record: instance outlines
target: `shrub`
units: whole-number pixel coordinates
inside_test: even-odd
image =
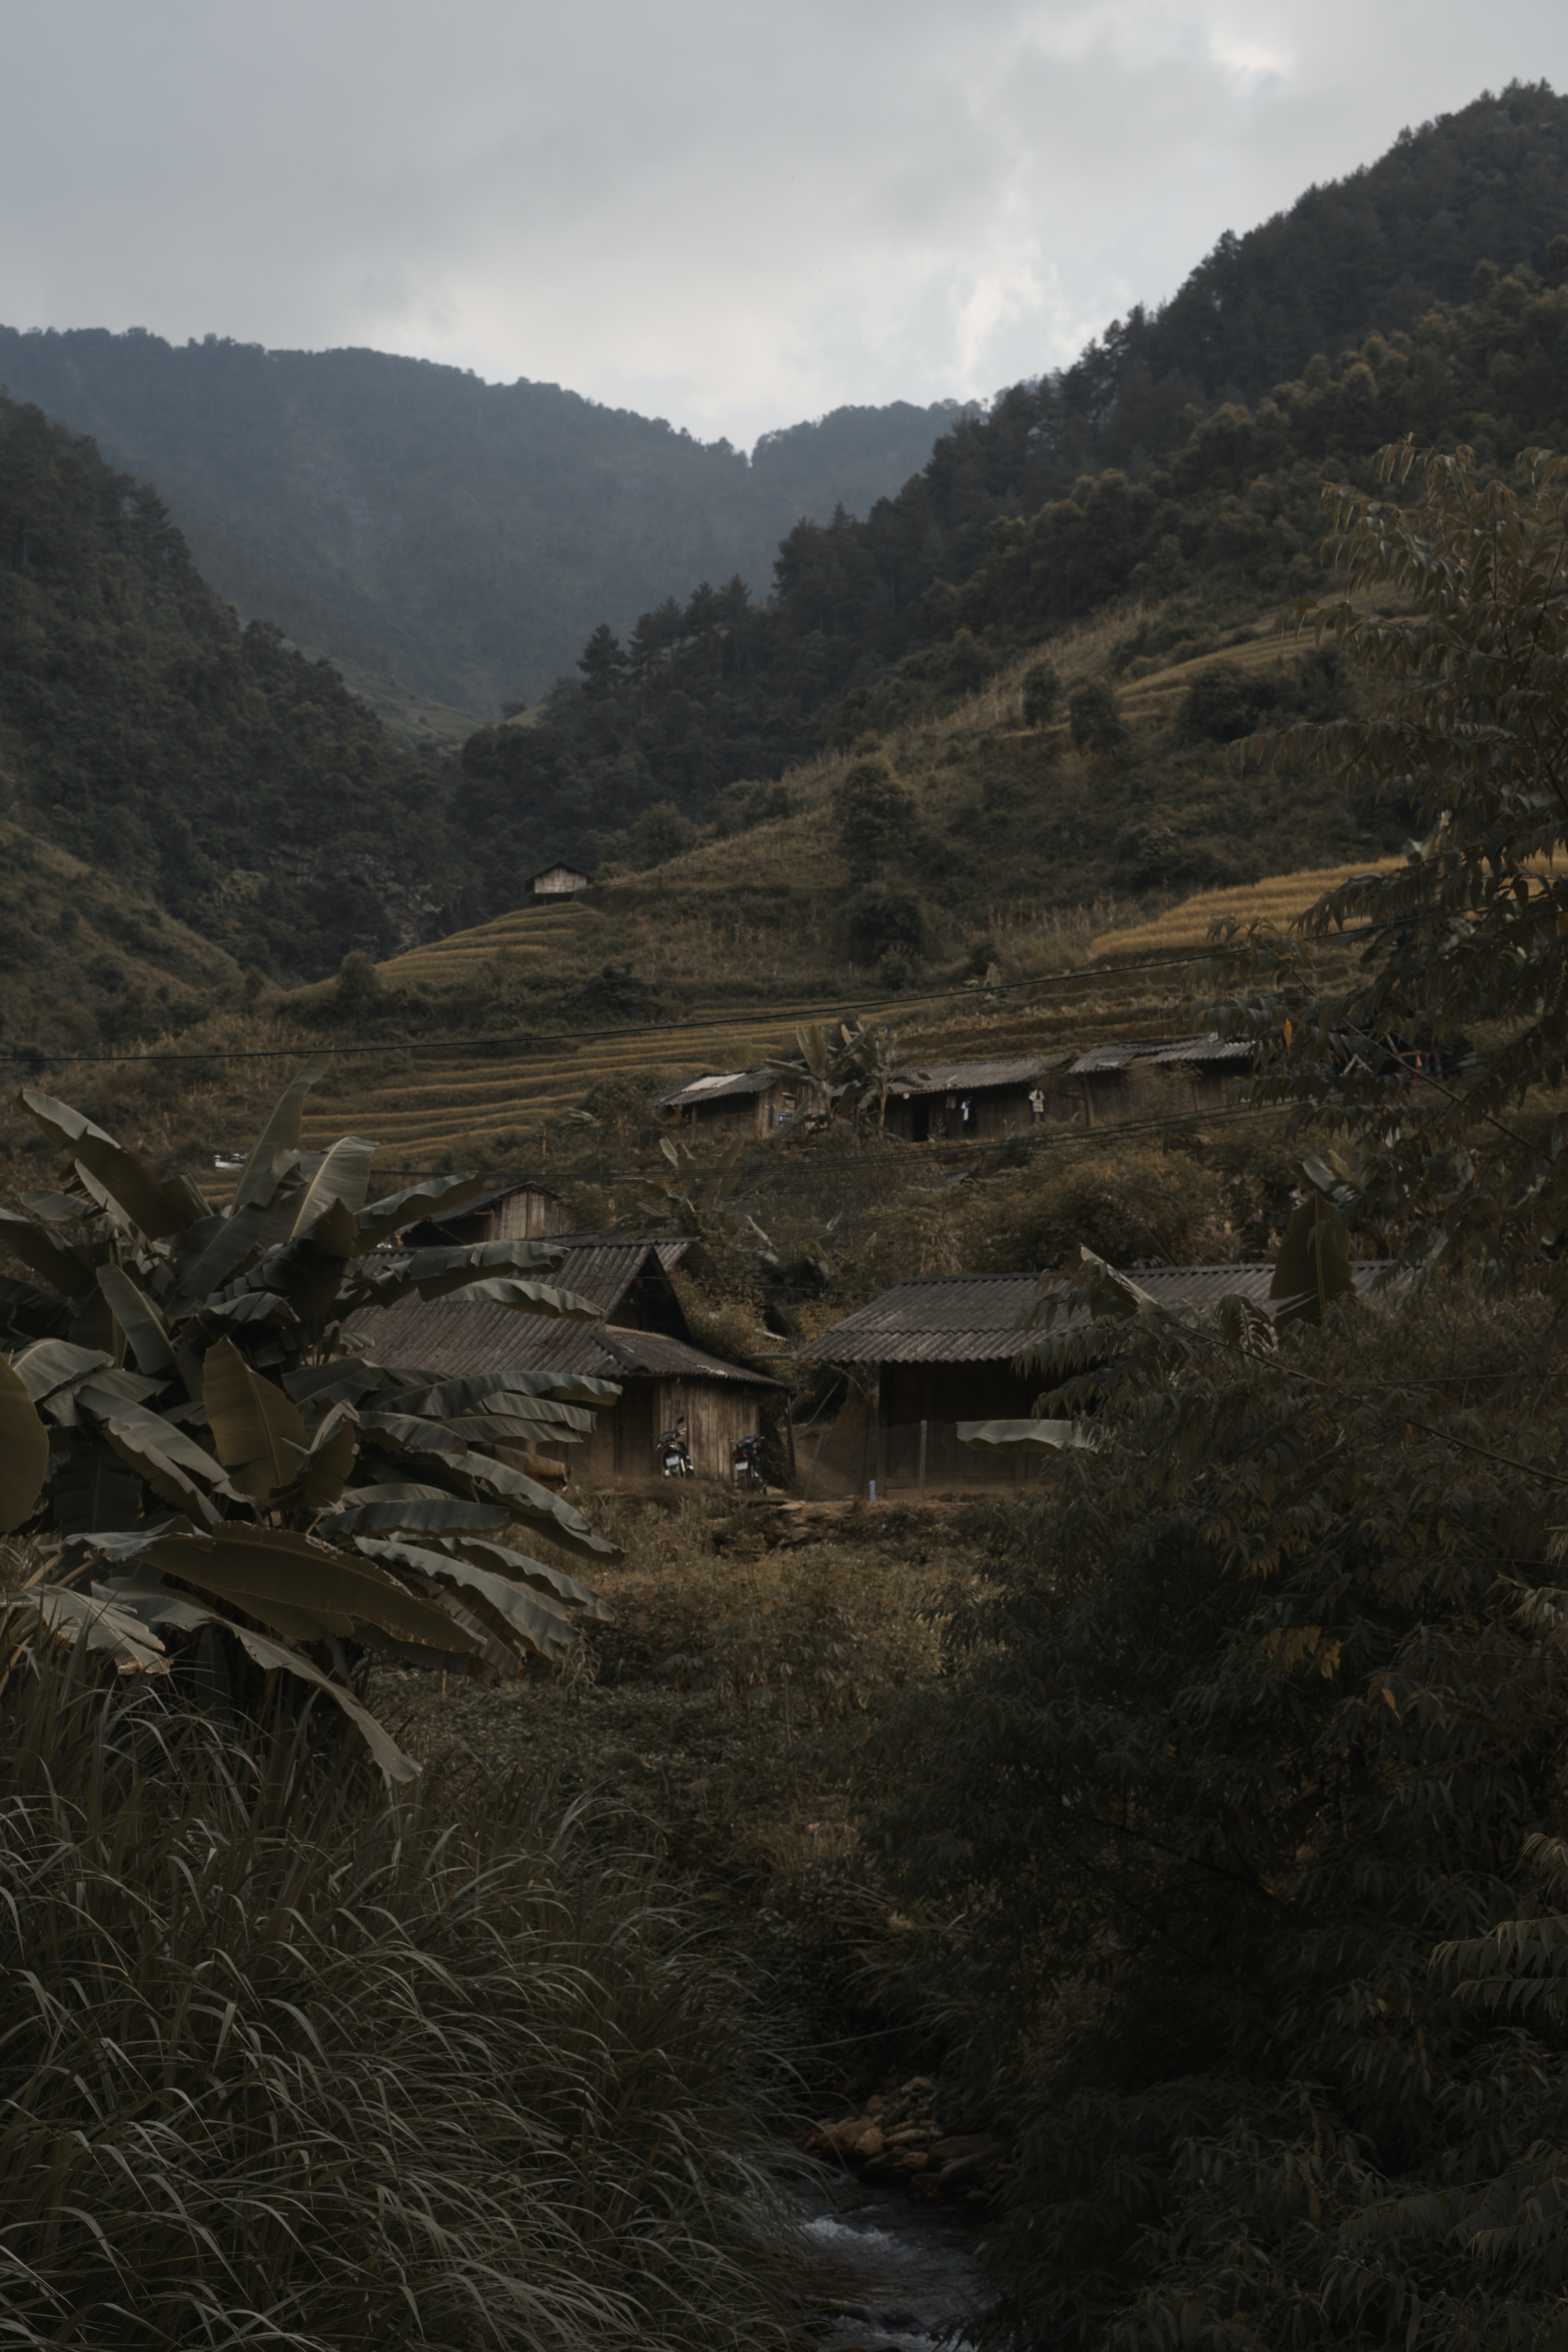
[[[1121,714],[1119,699],[1113,688],[1104,679],[1092,679],[1076,690],[1068,703],[1069,730],[1074,747],[1098,755],[1113,750],[1125,739],[1127,729]]]
[[[1047,725],[1058,712],[1062,694],[1062,682],[1055,665],[1048,660],[1043,660],[1030,667],[1023,680],[1022,710],[1026,726],[1038,727]]]
[[[695,828],[673,803],[662,803],[644,812],[631,826],[627,836],[634,862],[640,867],[656,867],[691,849],[697,837]]]
[[[913,895],[872,883],[860,890],[848,901],[844,917],[845,937],[850,951],[858,961],[873,962],[893,953],[917,959],[924,953],[927,939],[926,919],[920,902]]]
[[[904,852],[910,842],[917,812],[914,798],[880,757],[858,760],[847,769],[833,793],[832,818],[841,854],[853,879],[865,880]]]

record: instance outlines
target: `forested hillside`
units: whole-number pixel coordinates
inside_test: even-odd
[[[758,604],[737,583],[646,614],[625,646],[603,627],[583,651],[580,685],[561,684],[527,719],[481,731],[463,748],[462,824],[520,857],[527,841],[641,866],[660,864],[692,840],[692,821],[723,834],[787,813],[786,768],[822,739],[843,746],[947,711],[1063,628],[1126,606],[1108,643],[1105,719],[1080,714],[1081,731],[1115,730],[1118,686],[1213,648],[1267,608],[1322,583],[1320,489],[1330,476],[1362,479],[1378,444],[1408,432],[1443,445],[1469,441],[1486,459],[1505,462],[1527,441],[1568,447],[1568,237],[1550,247],[1546,277],[1477,265],[1472,302],[1435,307],[1409,334],[1374,335],[1332,365],[1321,356],[1250,410],[1237,404],[1183,416],[1181,444],[1135,480],[1119,468],[1082,477],[1067,498],[992,521],[978,566],[963,583],[933,583],[920,605],[924,647],[892,663],[900,623],[894,541],[906,525],[914,549],[913,502],[790,540],[773,599]],[[1090,856],[1065,842],[1051,868],[1061,889],[1150,889],[1165,877],[1149,843],[1184,833],[1187,812],[1162,804],[1161,787],[1145,778],[1138,791],[1154,799],[1141,827],[1129,820],[1110,837],[1143,845],[1110,859],[1100,833]],[[1197,734],[1241,733],[1261,707],[1239,688],[1234,710],[1210,709]],[[510,857],[476,887],[489,913],[502,911]],[[972,856],[977,835],[962,830],[933,868],[949,875]],[[1052,826],[1048,792],[1027,810],[1037,834]],[[1003,793],[995,751],[984,784],[990,808]]]
[[[329,665],[306,661],[263,624],[242,629],[203,581],[155,492],[107,467],[95,450],[31,408],[0,399],[0,760],[9,812],[20,825],[133,892],[151,893],[166,911],[246,962],[290,979],[334,966],[349,946],[381,953],[421,936],[440,919],[443,890],[456,887],[442,790],[431,767],[402,751]]]
[[[213,586],[247,617],[261,617],[331,658],[390,667],[414,688],[477,713],[538,692],[570,662],[591,626],[607,616],[619,630],[678,583],[741,574],[765,589],[780,539],[803,517],[865,510],[922,466],[956,405],[850,408],[763,436],[752,457],[542,383],[490,385],[460,369],[363,350],[279,353],[215,338],[177,348],[144,331],[23,332],[0,328],[0,385],[97,440],[110,460],[156,483]]]

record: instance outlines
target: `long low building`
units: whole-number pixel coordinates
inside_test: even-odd
[[[736,1443],[759,1433],[765,1417],[778,1426],[787,1391],[782,1384],[751,1369],[717,1359],[694,1346],[668,1273],[686,1253],[684,1244],[593,1239],[574,1245],[546,1278],[552,1287],[578,1293],[603,1309],[603,1320],[591,1324],[535,1316],[457,1294],[427,1302],[409,1295],[387,1308],[363,1308],[351,1320],[375,1363],[460,1378],[499,1369],[587,1375],[618,1383],[622,1392],[615,1405],[598,1410],[593,1434],[570,1448],[564,1459],[570,1477],[593,1485],[640,1480],[657,1474],[656,1437],[683,1422],[697,1475],[728,1481]]]
[[[796,1351],[793,1362],[878,1369],[869,1412],[852,1402],[849,1420],[825,1433],[796,1432],[801,1462],[823,1465],[816,1492],[879,1480],[879,1491],[903,1485],[1011,1483],[1029,1474],[1021,1454],[991,1464],[956,1444],[958,1422],[1027,1417],[1042,1387],[1038,1373],[1019,1369],[1018,1359],[1042,1334],[1031,1322],[1040,1296],[1038,1274],[1024,1273],[908,1277]],[[1270,1313],[1271,1261],[1137,1269],[1129,1277],[1162,1305],[1205,1305],[1237,1293]],[[1353,1266],[1358,1289],[1365,1291],[1382,1269],[1369,1260]],[[1088,1320],[1079,1310],[1057,1331]]]
[[[1251,1044],[1211,1034],[1101,1043],[1075,1058],[1067,1049],[1000,1058],[978,1057],[910,1065],[896,1075],[886,1102],[883,1123],[888,1133],[911,1142],[986,1141],[1064,1122],[1094,1127],[1168,1111],[1170,1101],[1155,1102],[1138,1075],[1144,1070],[1176,1082],[1183,1107],[1198,1112],[1223,1108],[1230,1082],[1251,1068]],[[711,1073],[685,1082],[658,1097],[655,1105],[671,1122],[720,1137],[764,1137],[791,1122],[801,1102],[800,1086],[766,1069]]]

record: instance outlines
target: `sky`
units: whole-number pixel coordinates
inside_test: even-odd
[[[0,322],[19,327],[142,326],[177,341],[212,332],[277,348],[373,347],[453,362],[492,381],[544,380],[749,447],[759,433],[846,404],[976,397],[1067,362],[1118,312],[1167,297],[1226,228],[1240,231],[1386,149],[1398,131],[1517,79],[1568,87],[1568,10],[1560,0],[0,0]]]

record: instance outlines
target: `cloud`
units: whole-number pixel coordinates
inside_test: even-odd
[[[1453,0],[1286,7],[1280,0],[794,0],[787,9],[750,0],[584,1],[568,11],[526,0],[276,0],[263,12],[197,0],[55,0],[48,9],[9,12],[7,75],[0,93],[0,318],[12,324],[145,326],[177,339],[211,331],[286,347],[361,342],[454,361],[492,378],[541,377],[738,440],[840,403],[972,395],[1063,362],[1130,301],[1166,297],[1225,227],[1241,228],[1385,148],[1398,128],[1518,76],[1563,81],[1568,38],[1560,6],[1505,0],[1479,17]]]

